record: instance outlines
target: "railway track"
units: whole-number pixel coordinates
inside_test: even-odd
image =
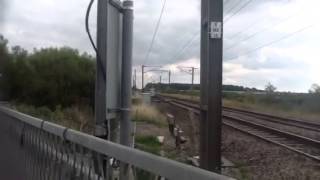
[[[285,118],[284,117],[274,116],[269,114],[261,113],[234,108],[227,107],[223,107],[223,111],[225,112],[237,114],[241,114],[269,122],[271,122],[288,126],[300,128],[304,130],[312,131],[315,132],[320,133],[320,123],[310,122],[301,120]],[[182,104],[195,109],[200,110],[198,103],[199,102],[188,100],[186,100],[169,96],[158,95],[158,96],[177,103]]]
[[[223,125],[230,128],[237,130],[265,141],[282,147],[299,154],[309,158],[315,161],[320,162],[320,141],[310,138],[270,127],[254,122],[232,115],[223,112]],[[231,108],[224,108],[223,110],[227,112],[231,112],[236,113],[243,114],[264,120],[286,125],[300,128],[315,132],[316,133],[320,132],[320,125],[315,123],[305,122],[299,120],[295,120],[279,117],[253,112],[242,110],[235,109]],[[188,110],[193,111],[197,114],[201,113],[198,105],[194,102],[186,101],[180,99],[168,97],[160,96],[161,99],[173,105]]]

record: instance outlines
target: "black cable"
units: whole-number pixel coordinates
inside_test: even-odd
[[[274,24],[267,26],[266,26],[262,29],[260,31],[256,31],[256,32],[246,37],[245,37],[239,41],[234,43],[230,46],[224,49],[224,50],[228,50],[233,48],[239,44],[249,40],[260,34],[265,32],[271,29],[273,29],[278,26],[283,24],[285,22],[293,18],[294,17],[296,16],[294,15],[290,15],[292,16],[289,16],[282,20]],[[244,29],[243,33],[245,31]]]
[[[249,54],[259,50],[265,47],[271,46],[272,45],[276,43],[289,38],[310,28],[314,25],[312,24],[313,25],[309,25],[295,31],[289,34],[287,34],[277,39],[266,43],[260,46],[253,49],[247,51],[238,55],[234,56],[230,58],[227,59],[231,60],[235,58],[240,57],[241,57],[241,56]]]
[[[85,24],[86,30],[87,33],[91,44],[93,48],[96,53],[96,60],[98,64],[97,63],[98,68],[100,68],[103,78],[105,84],[106,82],[106,70],[104,69],[100,54],[94,42],[90,32],[89,25],[89,18],[91,9],[94,2],[94,0],[90,0],[89,4],[87,8],[85,20]],[[104,122],[106,132],[107,133],[99,138],[108,139],[109,137],[109,133],[108,128],[109,130],[108,124],[106,118]],[[94,102],[93,108],[96,109],[95,104]],[[92,98],[95,99],[95,96]]]
[[[236,13],[234,13],[230,16],[224,20],[224,24],[228,22],[231,18],[237,14],[243,9],[250,4],[253,0],[250,0],[248,1],[244,4],[236,11],[234,12]]]
[[[150,53],[152,50],[156,36],[158,32],[161,20],[165,9],[166,1],[167,0],[164,0],[164,3],[163,3],[160,15],[156,25],[155,31],[154,31],[151,43],[148,50],[143,64],[144,64],[148,61]]]
[[[192,44],[195,39],[199,34],[199,31],[197,31],[197,32],[193,34],[190,38],[182,47],[171,59],[173,60],[179,58],[184,52],[188,47],[189,49],[190,44],[191,46]]]
[[[90,42],[93,48],[96,53],[96,57],[98,65],[98,66],[102,72],[103,76],[103,80],[106,81],[106,73],[104,68],[103,65],[102,61],[97,48],[94,42],[90,32],[89,25],[89,18],[92,6],[94,2],[94,0],[90,0],[89,5],[88,5],[86,13],[85,22],[86,31],[88,35]]]

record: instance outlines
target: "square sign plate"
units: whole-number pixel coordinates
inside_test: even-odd
[[[221,39],[222,37],[222,22],[211,22],[210,25],[210,38],[215,39]]]

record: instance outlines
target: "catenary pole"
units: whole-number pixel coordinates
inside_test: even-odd
[[[141,75],[142,79],[142,86],[141,89],[143,93],[144,85],[144,70],[145,66],[143,65],[141,66],[142,70],[142,77]]]
[[[171,70],[169,70],[168,73],[168,83],[170,86],[171,82]]]
[[[208,32],[208,1],[210,0],[201,0],[201,33],[200,54],[200,104],[201,108],[200,123],[200,131],[199,129],[200,135],[200,164],[201,168],[206,169],[207,169],[208,165],[208,156],[207,158],[208,152],[207,143],[208,139],[207,124],[207,103],[208,105],[207,98],[207,83],[208,85],[207,79],[207,75],[208,69],[207,64],[208,58],[207,54],[208,50],[208,38],[207,40]]]
[[[131,119],[130,115],[131,105],[131,87],[132,65],[132,59],[133,37],[133,0],[125,0],[123,3],[123,9],[124,7],[123,14],[123,48],[122,67],[121,96],[121,100],[120,131],[120,144],[131,147],[133,142],[133,137],[132,135],[133,131]],[[120,165],[120,180],[126,180],[130,179],[131,174],[130,165],[122,163]]]
[[[204,83],[201,87],[201,105],[202,109],[201,118],[201,129],[205,132],[201,132],[201,141],[200,149],[201,167],[210,171],[221,172],[221,127],[222,121],[221,117],[222,103],[221,99],[222,93],[222,75],[223,39],[223,0],[202,0],[202,18],[201,31],[202,35],[201,40],[202,47],[201,54],[201,77],[202,83]]]
[[[194,88],[194,76],[195,68],[193,67],[191,68],[192,72],[191,71],[192,75],[192,85],[191,90],[195,89]]]

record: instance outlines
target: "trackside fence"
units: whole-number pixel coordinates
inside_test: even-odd
[[[25,179],[39,180],[52,179],[83,179],[94,180],[111,179],[105,176],[106,162],[110,163],[112,168],[117,168],[117,164],[120,162],[128,164],[134,168],[153,174],[152,178],[149,175],[149,179],[155,179],[154,177],[162,177],[162,179],[177,180],[226,180],[231,178],[227,177],[174,161],[131,148],[117,144],[77,131],[21,113],[0,105],[0,117],[1,135],[5,135],[9,140],[17,145],[20,149],[17,151],[11,151],[19,154],[20,159],[25,172]]]

